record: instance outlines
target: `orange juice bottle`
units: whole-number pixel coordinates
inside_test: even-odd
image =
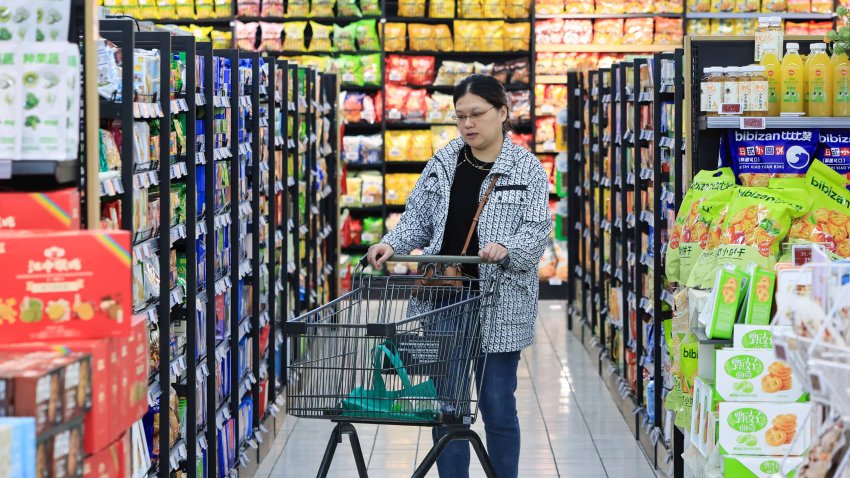
[[[803,60],[799,53],[799,44],[795,43],[787,43],[787,53],[783,58],[781,66],[782,76],[780,90],[780,111],[783,113],[789,112],[794,113],[804,113],[805,81],[805,73]]]
[[[775,47],[771,46],[765,48],[762,52],[762,58],[760,63],[765,69],[765,73],[768,79],[768,116],[779,116],[780,111],[779,90],[781,79],[781,63],[778,58]]]
[[[833,54],[832,60],[833,68],[833,115],[844,117],[850,116],[850,60],[846,54],[837,55]]]
[[[811,50],[806,67],[806,88],[808,100],[807,105],[807,116],[822,117],[832,116],[832,80],[833,66],[829,57],[826,52],[826,43],[816,43],[811,45]]]

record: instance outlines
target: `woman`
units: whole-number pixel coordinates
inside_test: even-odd
[[[467,248],[466,255],[477,255],[489,262],[497,262],[507,257],[509,262],[502,279],[498,302],[486,319],[482,346],[487,354],[486,367],[476,369],[479,386],[479,409],[485,425],[488,453],[500,478],[518,477],[520,431],[516,408],[517,371],[521,350],[532,344],[538,307],[538,281],[537,266],[542,256],[552,225],[548,201],[548,180],[540,162],[533,154],[516,145],[507,137],[509,108],[504,88],[495,78],[475,74],[460,82],[454,89],[455,114],[460,136],[438,152],[427,164],[407,202],[406,209],[398,225],[367,252],[370,263],[377,268],[394,254],[405,254],[416,248],[425,248],[425,254],[458,255],[462,252],[478,206],[495,178],[495,182]],[[437,460],[441,478],[468,476],[470,453],[468,443],[452,442]],[[486,280],[496,271],[496,264],[482,264],[480,268],[466,266],[463,271]],[[433,432],[435,443],[446,431],[443,427]]]

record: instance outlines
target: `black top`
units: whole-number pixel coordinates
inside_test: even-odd
[[[467,145],[460,150],[454,179],[451,189],[449,206],[444,236],[440,255],[460,255],[477,209],[479,202],[480,189],[493,164],[479,161],[472,155],[471,148]],[[478,256],[479,248],[477,232],[475,230],[465,255],[473,257]],[[478,266],[466,264],[462,267],[465,273],[477,277],[478,273]]]

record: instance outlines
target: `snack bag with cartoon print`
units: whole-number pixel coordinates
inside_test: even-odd
[[[716,268],[730,263],[744,269],[752,264],[771,270],[775,264],[780,248],[780,244],[788,234],[793,220],[802,216],[809,210],[811,199],[805,190],[788,188],[777,189],[740,187],[736,191],[725,224],[716,256]]]
[[[843,176],[850,181],[850,130],[834,129],[830,130],[822,131],[819,136],[820,139],[816,155],[816,158]]]
[[[846,189],[847,183],[846,178],[825,164],[816,160],[811,165],[804,181],[796,181],[787,179],[775,179],[771,181],[771,187],[780,188],[797,187],[803,182],[806,196],[812,199],[811,209],[805,214],[797,218],[792,222],[788,236],[788,242],[806,242],[821,243],[831,252],[843,258],[850,258],[850,191]]]
[[[715,277],[715,261],[717,249],[720,245],[720,241],[728,212],[731,205],[731,197],[726,197],[722,204],[715,204],[713,201],[703,205],[707,208],[711,208],[711,212],[703,215],[709,219],[709,228],[708,238],[705,246],[699,256],[694,263],[692,268],[685,281],[685,285],[690,288],[695,288],[708,289],[712,287]]]
[[[665,260],[668,281],[679,282],[687,278],[696,260],[707,244],[709,237],[709,228],[711,220],[711,213],[726,203],[731,196],[732,189],[735,185],[735,179],[731,169],[727,168],[722,168],[715,171],[700,171],[695,177],[686,194],[676,219]],[[703,207],[710,203],[713,207]]]
[[[782,177],[803,177],[815,155],[820,137],[818,129],[777,129],[756,131],[750,130],[729,130],[726,143],[728,147],[727,156],[722,164],[730,166],[743,186],[758,187],[767,187],[771,178]]]

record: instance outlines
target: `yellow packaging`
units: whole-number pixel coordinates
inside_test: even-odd
[[[403,51],[406,49],[407,23],[386,23],[383,30],[385,47],[387,51]]]
[[[455,12],[455,0],[431,0],[429,3],[429,18],[454,18]]]

